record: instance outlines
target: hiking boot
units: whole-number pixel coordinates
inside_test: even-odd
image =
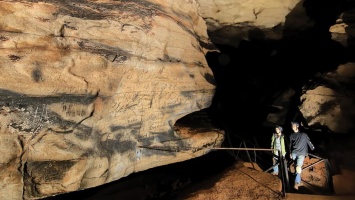
[[[298,187],[303,185],[300,183],[295,183],[294,188],[297,190],[300,188]]]

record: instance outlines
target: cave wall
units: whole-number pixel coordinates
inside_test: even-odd
[[[226,114],[239,113],[246,120],[229,117],[224,118],[233,127],[233,121],[250,121],[250,125],[266,119],[264,125],[284,124],[294,119],[303,122],[304,126],[320,125],[326,126],[335,132],[347,133],[353,131],[352,125],[341,125],[340,121],[351,121],[355,118],[345,110],[353,110],[354,105],[350,100],[353,96],[352,88],[354,55],[353,37],[354,1],[313,1],[305,0],[274,2],[260,0],[250,1],[209,1],[199,0],[201,7],[201,16],[207,21],[208,34],[220,52],[210,52],[207,57],[219,85],[217,97],[225,109]],[[324,99],[330,94],[326,91],[322,92],[322,87],[328,88],[333,93],[337,93],[332,101],[335,106],[341,104],[344,114],[336,114],[339,110],[331,110],[330,106],[322,105],[331,103]],[[317,93],[323,96],[323,102],[314,103],[311,97],[307,98],[307,94],[311,92],[318,87]],[[308,109],[313,106],[318,103],[319,109]],[[322,110],[322,106],[327,108]]]
[[[220,53],[208,53],[207,58],[214,72],[218,87],[214,101],[220,103],[222,123],[232,138],[256,142],[252,144],[268,148],[270,137],[274,130],[275,125],[283,125],[286,136],[292,133],[290,122],[297,121],[301,122],[302,131],[307,133],[316,145],[316,150],[311,153],[330,160],[332,165],[331,174],[334,179],[335,194],[352,194],[355,189],[353,184],[355,167],[354,162],[354,108],[354,31],[354,1],[338,1],[334,0],[324,1],[313,0],[293,1],[284,1],[278,5],[291,5],[274,9],[274,17],[263,17],[262,12],[268,12],[271,6],[264,1],[242,1],[226,3],[222,0],[211,3],[201,0],[201,4],[210,8],[210,12],[206,11],[202,12],[208,26],[210,39],[220,49]],[[239,13],[247,12],[246,16],[252,16],[253,11],[261,11],[254,19],[240,17]],[[264,20],[278,22],[276,26],[259,24]],[[284,17],[278,15],[282,9],[287,13]],[[245,8],[242,12],[238,12],[241,6]],[[231,8],[236,4],[239,8]],[[224,13],[228,13],[228,17],[224,17]],[[235,142],[235,147],[241,143]]]
[[[276,124],[286,124],[295,118],[294,111],[298,112],[304,126],[319,128],[327,127],[334,131],[353,131],[351,111],[339,114],[339,110],[352,110],[352,87],[341,91],[341,95],[317,101],[311,95],[328,96],[329,89],[348,87],[352,82],[352,76],[345,77],[352,66],[352,13],[350,1],[317,1],[303,0],[273,1],[257,0],[249,1],[207,0],[169,1],[154,0],[148,1],[73,1],[69,2],[28,0],[24,1],[0,1],[0,66],[3,74],[0,78],[0,128],[1,152],[4,156],[0,159],[2,180],[0,184],[3,189],[0,196],[5,199],[34,199],[98,186],[146,169],[190,159],[209,153],[208,147],[220,146],[224,138],[223,131],[216,129],[192,129],[175,126],[177,121],[190,113],[211,107],[221,112],[218,120],[222,126],[227,125],[242,134],[248,134],[258,130],[259,123],[270,127]],[[334,112],[350,123],[346,126],[332,125]],[[207,62],[205,55],[211,53],[214,57],[217,63]],[[323,113],[324,104],[328,105],[327,113]],[[310,110],[316,104],[321,110]],[[335,102],[333,107],[328,101]]]
[[[130,174],[151,168],[189,159],[209,153],[208,147],[219,146],[223,140],[223,131],[206,129],[198,132],[174,127],[176,121],[183,116],[210,106],[216,87],[212,72],[205,59],[205,53],[213,49],[208,37],[205,23],[198,13],[198,4],[194,1],[65,1],[0,1],[0,66],[2,73],[0,80],[0,151],[2,155],[0,162],[1,167],[0,176],[0,199],[36,199],[93,187],[117,180]]]

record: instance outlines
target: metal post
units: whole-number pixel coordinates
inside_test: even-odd
[[[226,128],[225,133],[227,134],[225,134],[229,143],[230,146],[232,147],[233,146],[230,138],[228,130]],[[228,151],[233,153],[231,153],[232,155],[232,157],[233,155],[236,160],[237,158],[237,156],[234,151]]]
[[[253,153],[254,151],[254,161],[256,164],[256,151],[254,149]]]
[[[239,151],[238,149],[238,151],[236,157],[236,161],[238,159]],[[240,148],[241,150],[242,143],[242,141],[239,146],[239,150]]]
[[[331,194],[334,194],[335,193],[334,188],[332,176],[333,175],[329,172],[331,171],[331,167],[328,159],[324,159],[325,164],[327,172],[326,175],[327,175],[327,179],[328,189],[329,189]]]
[[[252,160],[251,159],[250,155],[248,151],[249,150],[246,150],[247,155],[249,159],[249,160],[251,163],[254,169],[255,169],[255,167]],[[247,149],[247,146],[246,145],[244,141],[243,142],[245,149]],[[252,148],[253,150],[256,148]]]
[[[290,190],[289,181],[289,176],[288,172],[287,163],[285,159],[283,159],[282,162],[282,164],[284,167],[283,166],[285,178],[285,183],[286,191],[289,191]]]
[[[279,166],[280,166],[281,175],[282,185],[282,193],[283,197],[286,197],[286,189],[285,184],[286,186],[285,182],[285,178],[284,177],[285,171],[283,163],[283,159],[281,153],[280,149],[279,151],[278,149],[278,159],[277,164],[280,164]]]

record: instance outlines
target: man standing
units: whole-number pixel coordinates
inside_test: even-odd
[[[293,131],[295,132],[290,135],[290,145],[291,159],[294,161],[296,173],[294,188],[298,191],[298,188],[301,184],[301,176],[302,166],[305,158],[308,154],[308,147],[312,150],[316,149],[310,140],[307,134],[299,132],[299,123],[295,122],[291,122],[291,126]]]

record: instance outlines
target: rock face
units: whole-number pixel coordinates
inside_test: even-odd
[[[209,147],[220,146],[224,138],[223,132],[206,127],[190,129],[176,122],[182,117],[210,106],[216,89],[214,76],[205,59],[206,52],[215,51],[209,37],[217,44],[226,44],[238,47],[240,40],[274,40],[311,32],[318,38],[330,37],[345,46],[352,47],[354,9],[346,10],[335,23],[332,19],[341,9],[331,13],[336,1],[325,3],[322,12],[318,12],[320,1],[289,0],[285,1],[247,0],[243,1],[227,0],[174,0],[116,1],[108,0],[42,1],[32,0],[22,1],[0,0],[0,67],[2,71],[0,78],[0,178],[0,199],[36,199],[93,187],[119,179],[132,173],[167,164],[183,161],[209,153]],[[354,106],[354,62],[345,62],[337,68],[326,73],[322,72],[318,80],[322,80],[322,84],[306,89],[301,97],[302,104],[298,107],[307,124],[313,128],[327,128],[331,131],[341,133],[353,132]],[[283,125],[288,112],[289,100],[294,94],[293,90],[289,90],[273,103],[281,112],[268,115],[267,121]],[[320,31],[314,31],[314,26],[320,26]]]
[[[311,125],[320,127],[328,127],[331,132],[342,133],[351,133],[355,128],[354,124],[355,108],[355,104],[353,100],[355,95],[354,92],[355,63],[348,63],[338,67],[338,69],[322,76],[322,85],[318,86],[311,90],[306,91],[301,98],[302,104],[300,109],[310,126]]]
[[[303,0],[287,0],[283,1],[265,0],[242,0],[238,1],[232,0],[216,0],[212,1],[208,0],[197,0],[201,5],[201,16],[206,20],[211,39],[216,43],[238,46],[241,40],[265,39],[278,39],[282,38],[285,28],[290,28],[295,30],[299,30],[309,26],[308,24],[313,22],[304,14],[304,9],[302,6]]]
[[[243,0],[239,1],[229,0],[197,0],[201,6],[201,15],[206,21],[210,37],[215,44],[226,44],[243,49],[238,43],[242,40],[254,41],[258,42],[263,41],[276,41],[297,39],[301,41],[306,38],[305,42],[318,48],[324,44],[324,54],[329,52],[329,57],[334,57],[333,61],[320,56],[314,65],[322,65],[316,70],[301,69],[302,66],[297,66],[299,71],[309,71],[309,79],[317,84],[310,87],[306,86],[308,80],[304,81],[303,95],[299,98],[302,103],[299,108],[304,118],[305,126],[327,126],[332,132],[345,133],[354,132],[354,104],[353,99],[354,95],[354,80],[355,74],[353,57],[354,47],[354,32],[355,4],[351,1],[331,1],[327,2],[306,0],[269,1],[263,0]],[[273,124],[284,124],[289,106],[290,100],[295,94],[294,90],[290,89],[283,94],[272,104],[282,112],[269,114],[267,120]],[[283,49],[276,44],[267,56],[273,57],[283,53]],[[259,48],[254,47],[252,56],[257,57]],[[289,58],[299,56],[296,51]],[[271,71],[272,66],[268,66],[266,70]],[[286,58],[279,55],[278,60]],[[301,55],[302,57],[309,56],[311,50],[308,55]],[[340,51],[346,47],[347,51]],[[226,63],[233,62],[227,59]],[[285,73],[281,76],[291,75]],[[290,65],[287,61],[284,65]]]
[[[205,60],[205,53],[212,49],[208,39],[205,23],[198,14],[198,6],[194,0],[110,1],[40,1],[0,1],[0,66],[2,73],[0,80],[0,174],[0,199],[36,199],[97,186],[119,179],[132,173],[167,164],[185,160],[208,153],[208,147],[219,146],[223,140],[223,132],[215,130],[203,130],[196,132],[174,127],[176,121],[186,115],[210,106],[216,87],[212,73]]]

